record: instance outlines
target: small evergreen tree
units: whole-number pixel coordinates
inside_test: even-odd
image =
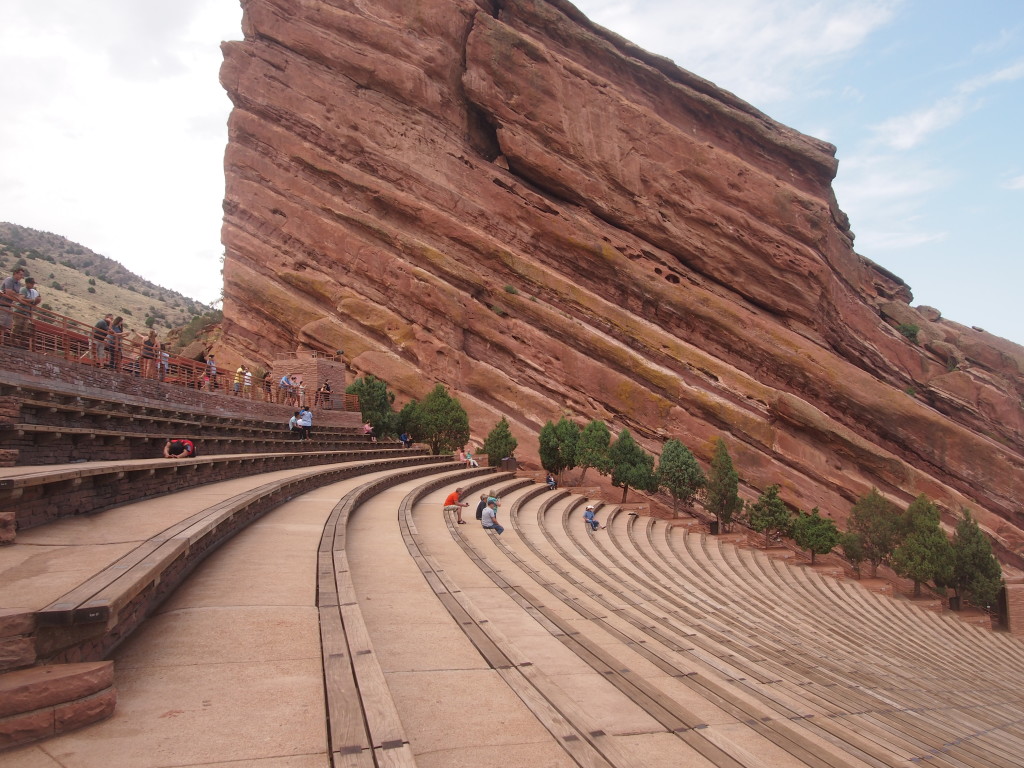
[[[489,456],[489,464],[495,467],[500,459],[512,456],[519,443],[512,435],[509,423],[503,416],[486,438],[480,452]]]
[[[922,493],[911,504],[902,517],[903,541],[892,554],[892,566],[898,575],[914,580],[914,597],[920,597],[922,584],[933,580],[937,585],[948,583],[952,574],[953,560],[953,548],[940,526],[940,510]]]
[[[654,471],[654,458],[635,442],[627,429],[623,430],[609,448],[609,456],[612,462],[611,479],[613,486],[623,488],[622,503],[625,503],[629,488],[648,491],[657,490],[657,482]]]
[[[397,433],[407,432],[415,438],[413,426],[416,420],[416,413],[420,403],[414,398],[405,405],[395,417],[395,429]]]
[[[611,470],[611,462],[608,454],[611,441],[611,434],[606,424],[599,420],[592,420],[582,431],[577,445],[576,458],[576,466],[584,468],[579,482],[582,484],[588,469],[594,467],[601,475],[608,475]]]
[[[561,482],[561,473],[577,466],[576,460],[577,448],[580,435],[580,427],[574,422],[564,417],[555,425],[555,433],[558,447],[560,468],[559,473],[559,479]]]
[[[808,550],[811,554],[811,565],[815,564],[816,555],[825,555],[829,553],[840,543],[841,535],[833,520],[821,516],[817,506],[809,514],[800,512],[792,522],[792,534],[795,541],[800,548]]]
[[[850,562],[854,572],[859,580],[861,573],[860,567],[865,558],[864,546],[861,538],[859,534],[847,531],[840,534],[840,538],[839,545],[843,552],[844,557]]]
[[[952,586],[958,596],[962,596],[978,607],[988,607],[995,603],[1003,582],[1001,566],[992,552],[990,543],[968,510],[964,509],[960,520],[957,525],[952,546],[953,551]]]
[[[547,471],[553,474],[558,474],[560,467],[560,456],[554,422],[548,420],[542,428],[539,434],[539,456],[542,467]]]
[[[386,382],[370,374],[356,379],[346,388],[345,393],[358,395],[362,420],[371,424],[376,435],[383,437],[396,435],[396,421],[392,408],[395,398],[394,393],[387,389]]]
[[[406,428],[417,440],[428,444],[432,454],[437,455],[457,450],[465,446],[469,438],[469,426],[467,414],[457,399],[453,398],[442,384],[437,384],[433,390],[411,410]]]
[[[768,548],[771,534],[776,532],[783,535],[789,534],[791,515],[789,510],[778,495],[780,489],[778,485],[773,484],[768,486],[755,503],[751,506],[748,518],[751,528],[765,534],[765,549]]]
[[[715,516],[723,530],[728,531],[735,514],[742,510],[743,502],[738,493],[739,477],[734,468],[724,441],[719,437],[716,441],[715,449],[707,479],[705,502],[705,508]]]
[[[706,484],[706,478],[694,455],[681,441],[673,439],[666,442],[658,464],[656,475],[659,488],[667,489],[673,499],[673,517],[677,517],[680,502],[690,504],[697,494]]]
[[[863,547],[864,559],[872,565],[872,578],[876,577],[878,567],[889,560],[893,552],[900,542],[901,536],[900,516],[895,506],[881,495],[877,489],[873,489],[854,504],[848,522],[850,531],[859,535]]]
[[[539,436],[539,450],[542,467],[561,479],[561,475],[564,470],[573,468],[576,464],[576,449],[580,433],[578,425],[564,417],[556,424],[549,420],[542,429]]]

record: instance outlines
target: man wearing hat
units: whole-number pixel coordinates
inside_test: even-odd
[[[584,516],[586,523],[590,526],[592,531],[605,528],[607,526],[600,525],[595,516],[595,506],[591,504],[586,506]]]
[[[13,318],[13,308],[22,301],[21,295],[22,281],[25,275],[25,270],[18,265],[13,271],[11,276],[4,279],[0,284],[0,343],[6,343],[8,332],[12,332]]]
[[[30,349],[34,330],[32,319],[34,310],[41,300],[39,291],[35,288],[36,280],[32,277],[26,277],[23,285],[19,290],[20,302],[14,305],[14,319],[12,340],[15,345]]]

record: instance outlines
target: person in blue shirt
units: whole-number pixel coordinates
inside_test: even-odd
[[[584,516],[586,523],[590,526],[592,531],[605,528],[607,526],[600,525],[596,518],[596,515],[594,505],[587,505],[585,509]]]

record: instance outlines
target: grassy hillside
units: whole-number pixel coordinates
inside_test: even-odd
[[[0,221],[0,276],[9,276],[16,265],[24,266],[28,275],[36,279],[43,307],[91,325],[108,312],[125,317],[126,329],[146,331],[147,327],[154,328],[162,340],[168,337],[168,331],[188,325],[194,318],[212,313],[212,307],[150,282],[126,269],[123,265],[60,236]]]

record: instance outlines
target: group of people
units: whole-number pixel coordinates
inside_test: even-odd
[[[98,367],[125,371],[144,378],[165,380],[170,366],[170,354],[165,343],[159,342],[156,331],[151,329],[146,336],[125,328],[123,317],[108,313],[92,327],[89,339],[89,354],[92,364]]]
[[[460,448],[457,455],[459,461],[469,467],[479,467],[479,463],[468,449],[464,448]]]
[[[4,279],[0,285],[0,343],[29,348],[33,333],[33,315],[41,300],[34,278],[26,276],[24,268],[16,266],[11,276]]]
[[[479,503],[476,512],[476,519],[480,521],[483,529],[492,530],[499,535],[504,532],[504,527],[497,522],[499,499],[493,489],[489,494],[481,494]],[[461,511],[469,506],[468,502],[464,502],[460,499],[464,488],[458,487],[447,496],[444,502],[443,510],[457,515],[457,524],[466,524]]]
[[[286,374],[280,378],[277,384],[277,389],[276,402],[294,407],[304,408],[306,404],[305,401],[305,385],[301,378],[293,374]]]
[[[253,375],[246,364],[241,364],[235,372],[232,390],[234,396],[244,397],[251,400],[252,394]]]
[[[313,418],[312,413],[307,407],[303,406],[299,410],[294,412],[288,423],[289,430],[300,440],[306,440],[310,439]]]
[[[498,521],[499,498],[493,489],[489,493],[480,495],[475,518],[480,521],[483,529],[492,530],[499,535],[504,532],[504,528]],[[443,512],[455,514],[459,525],[466,524],[463,515],[462,510],[470,505],[462,500],[463,487],[458,487],[445,498]],[[607,528],[599,522],[596,516],[596,504],[587,504],[583,516],[586,526],[592,531]]]

